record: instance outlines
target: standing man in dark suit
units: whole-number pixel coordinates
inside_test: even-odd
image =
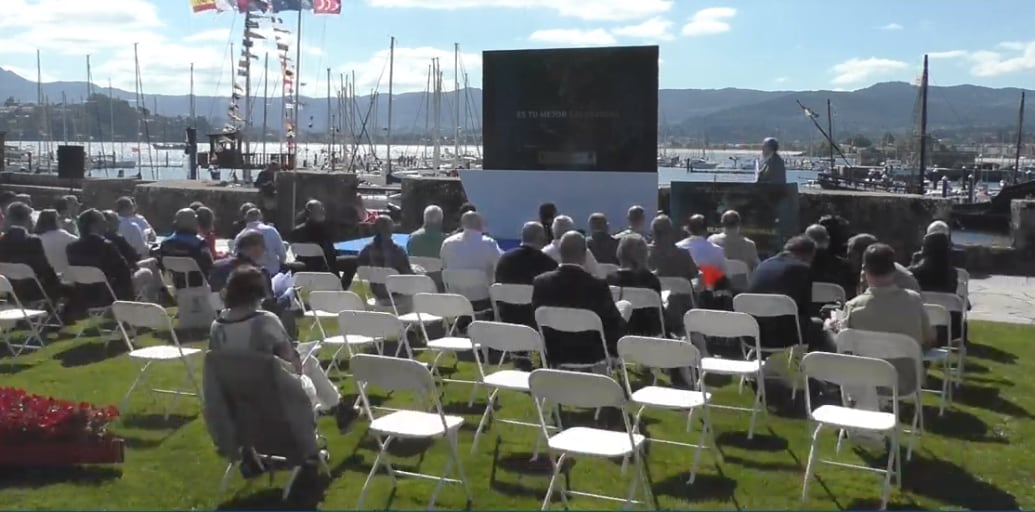
[[[532,285],[536,277],[544,273],[557,269],[558,263],[550,257],[541,251],[546,243],[546,232],[540,222],[527,222],[523,227],[521,245],[504,253],[496,264],[494,283]],[[535,328],[534,313],[531,306],[500,304],[499,308],[501,320],[505,322],[527,325]]]
[[[582,267],[586,259],[587,249],[585,237],[579,233],[570,231],[561,237],[559,245],[561,264],[557,269],[538,276],[534,279],[533,309],[545,306],[584,309],[597,313],[602,323],[608,353],[605,354],[596,333],[563,334],[544,328],[545,342],[550,363],[554,365],[565,363],[590,364],[617,354],[615,348],[618,340],[625,332],[627,319],[631,313],[630,303],[621,303],[622,311],[616,305],[606,282],[593,276]]]
[[[778,142],[776,138],[769,137],[763,140],[762,150],[764,162],[758,174],[757,179],[757,183],[767,183],[786,184],[786,170],[784,161],[778,152]]]
[[[0,240],[0,262],[26,264],[33,270],[49,298],[56,302],[60,291],[60,282],[53,268],[47,259],[42,241],[38,236],[31,234],[33,224],[31,206],[21,202],[14,202],[8,206],[6,214],[7,228]],[[12,286],[19,299],[28,302],[42,300],[41,292],[35,283],[30,279],[13,281]]]
[[[785,244],[783,252],[762,262],[752,275],[748,293],[787,295],[796,302],[798,313],[796,319],[790,317],[758,318],[762,346],[768,348],[788,347],[797,343],[797,333],[793,321],[797,321],[805,341],[811,350],[827,350],[826,342],[820,325],[812,322],[810,312],[812,300],[812,276],[810,266],[816,252],[816,243],[806,236],[797,236],[792,238]]]

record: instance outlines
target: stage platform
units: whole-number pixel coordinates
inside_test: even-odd
[[[373,236],[359,239],[337,242],[334,246],[335,250],[339,253],[347,255],[356,255],[368,244],[373,240]],[[410,236],[409,234],[392,234],[393,241],[405,250]],[[496,240],[501,249],[505,251],[520,245],[520,240]]]

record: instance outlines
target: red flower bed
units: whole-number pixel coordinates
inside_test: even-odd
[[[114,406],[96,407],[88,403],[79,403],[31,394],[23,390],[14,388],[0,388],[0,445],[11,445],[21,443],[43,443],[89,441],[107,438],[107,425],[119,416],[119,411]]]

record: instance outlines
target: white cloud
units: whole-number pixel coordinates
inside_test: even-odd
[[[891,31],[895,31],[902,30],[904,27],[900,24],[893,22],[884,25],[877,28],[880,30]]]
[[[188,43],[220,43],[225,44],[230,41],[231,33],[229,28],[219,28],[217,29],[211,29],[189,35],[183,38],[182,41]]]
[[[31,69],[18,66],[8,65],[4,65],[3,68],[8,71],[12,72],[27,80],[35,82],[37,78],[37,71],[35,68]],[[57,81],[58,78],[50,74],[46,70],[42,70],[41,78],[43,82],[50,82]]]
[[[837,74],[831,82],[836,85],[846,85],[857,84],[906,69],[908,64],[901,61],[871,57],[866,59],[854,58],[833,66],[832,71]]]
[[[1017,41],[1011,41],[1007,42],[1002,42],[997,45],[997,47],[1008,50],[1020,51],[1025,49],[1025,48],[1028,43]]]
[[[785,76],[781,76],[774,79],[774,82],[778,84],[783,84],[789,81],[789,78]]]
[[[674,38],[671,32],[672,22],[660,17],[655,17],[638,24],[620,27],[611,31],[613,35],[651,40],[670,40]]]
[[[973,51],[957,50],[928,53],[929,57],[935,59],[959,59],[970,63],[970,75],[977,77],[991,77],[1025,71],[1035,70],[1035,40],[1024,42],[1013,41],[1000,43],[996,45],[997,50],[979,50]]]
[[[960,58],[966,56],[968,52],[961,50],[949,50],[951,51],[931,52],[927,54],[930,59],[955,59]]]
[[[6,40],[15,41],[44,51],[72,55],[83,55],[108,49],[132,46],[133,42],[146,43],[156,43],[163,38],[160,29],[162,24],[155,5],[145,0],[107,0],[103,2],[71,2],[63,0],[5,0],[3,4],[4,14],[0,19],[0,32],[4,33]]]
[[[681,29],[684,36],[699,36],[719,34],[729,31],[731,27],[728,20],[736,15],[736,9],[728,7],[712,7],[697,11],[691,18],[689,22]]]
[[[560,16],[599,21],[618,21],[642,19],[669,11],[674,2],[670,0],[495,0],[367,0],[368,4],[374,7],[409,8],[417,8],[441,10],[473,9],[478,8],[505,8],[555,11]]]
[[[452,49],[442,49],[431,47],[402,48],[396,47],[394,56],[393,93],[425,91],[427,86],[429,67],[433,58],[440,58],[440,68],[443,74],[443,90],[450,91],[453,87],[454,53]],[[379,91],[387,94],[389,49],[377,51],[364,61],[347,62],[337,67],[339,71],[346,73],[356,72],[356,92],[360,95],[368,94],[380,84]],[[481,53],[460,53],[461,72],[467,71],[471,87],[476,87],[480,83],[481,71]],[[321,95],[321,91],[310,91],[311,96]],[[463,75],[460,79],[463,88]]]
[[[530,41],[545,43],[566,45],[571,46],[588,46],[616,44],[616,39],[610,33],[603,29],[584,30],[580,29],[548,29],[533,32],[529,37]]]

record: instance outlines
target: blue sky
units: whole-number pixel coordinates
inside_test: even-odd
[[[765,1],[639,0],[344,0],[341,16],[306,15],[303,21],[302,94],[313,96],[325,95],[327,67],[335,74],[356,70],[360,92],[372,90],[386,65],[389,36],[397,36],[396,91],[424,90],[429,59],[441,56],[447,90],[452,89],[453,43],[461,44],[462,60],[472,86],[480,85],[480,54],[481,50],[608,45],[659,44],[661,48],[661,84],[662,88],[856,89],[887,80],[911,81],[917,76],[924,52],[932,54],[932,83],[938,85],[969,83],[997,87],[1035,87],[1035,3],[1031,0],[769,0]],[[240,41],[243,19],[232,13],[190,13],[188,0],[2,0],[4,15],[0,20],[0,66],[35,79],[35,50],[42,50],[44,81],[85,79],[85,54],[92,54],[94,81],[133,90],[133,42],[138,42],[145,93],[187,93],[189,63],[195,63],[198,93],[229,95],[232,69],[228,43]],[[294,13],[287,13],[284,20],[294,30]]]

